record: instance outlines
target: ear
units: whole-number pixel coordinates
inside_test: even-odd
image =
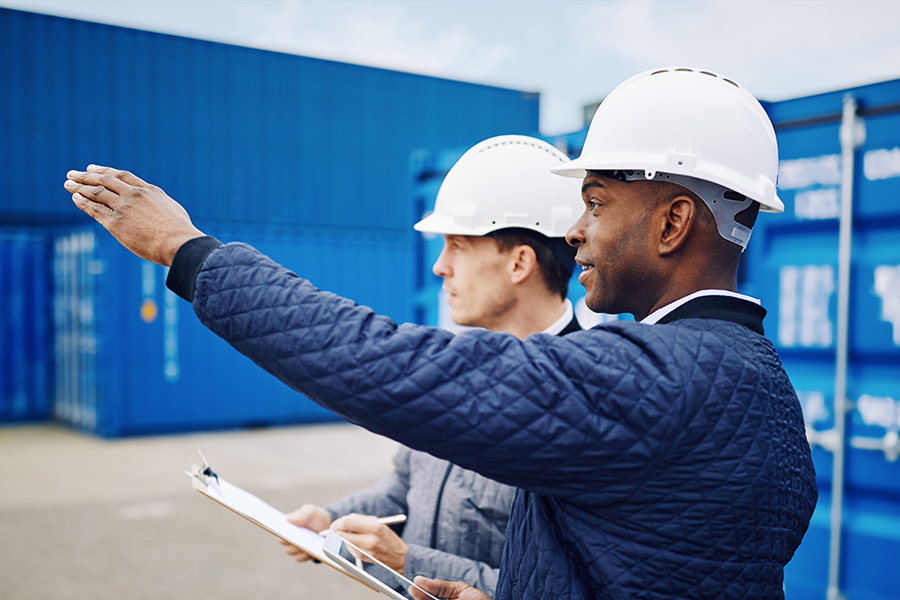
[[[531,246],[523,244],[513,248],[510,254],[510,273],[512,283],[517,284],[524,281],[534,273],[538,266],[538,263],[535,251]]]
[[[697,207],[694,200],[690,196],[684,195],[679,195],[666,202],[662,209],[662,216],[661,231],[658,244],[658,251],[661,256],[672,254],[681,248],[685,243],[693,227],[697,212]]]

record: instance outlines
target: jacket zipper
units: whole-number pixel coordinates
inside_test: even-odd
[[[437,549],[437,540],[439,519],[439,515],[443,492],[453,466],[451,462],[445,471],[444,476],[438,491],[431,535],[430,548]]]

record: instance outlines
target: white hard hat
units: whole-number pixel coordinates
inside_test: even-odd
[[[708,198],[692,187],[692,179],[712,183],[759,203],[764,212],[784,212],[784,206],[776,192],[778,157],[776,136],[770,120],[761,105],[749,92],[733,81],[711,72],[687,68],[666,68],[644,72],[623,82],[603,100],[593,118],[580,157],[552,170],[559,175],[583,178],[587,170],[640,172],[645,179],[660,179],[660,174],[677,175],[680,184],[700,196],[716,216],[720,231],[730,231],[733,223],[747,230],[722,236],[744,247],[750,230],[733,221],[734,208],[725,202],[725,213],[731,213],[730,223],[723,223],[721,203]]]
[[[549,238],[564,238],[568,229],[577,219],[583,208],[580,190],[581,182],[562,179],[553,175],[551,169],[569,161],[567,156],[545,141],[521,135],[506,135],[487,139],[470,148],[449,171],[438,192],[433,212],[413,226],[417,231],[455,235],[483,236],[495,231],[513,228],[531,230]]]

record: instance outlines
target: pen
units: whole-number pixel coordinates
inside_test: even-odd
[[[382,524],[389,525],[405,523],[407,519],[407,515],[403,514],[399,514],[395,515],[377,518],[377,521]],[[320,532],[319,531],[319,535],[324,536],[331,530],[327,529]]]

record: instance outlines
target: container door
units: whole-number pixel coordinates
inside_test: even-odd
[[[94,258],[95,238],[93,231],[85,230],[65,234],[56,238],[54,245],[53,271],[54,287],[54,321],[56,388],[54,406],[54,413],[57,418],[78,427],[91,431],[95,430],[97,423],[97,383],[96,364],[97,342],[95,319],[95,288],[96,262]]]
[[[49,415],[49,391],[52,385],[50,342],[48,322],[50,311],[49,284],[45,273],[49,255],[47,237],[37,231],[0,231],[0,422],[12,422],[44,419]]]

